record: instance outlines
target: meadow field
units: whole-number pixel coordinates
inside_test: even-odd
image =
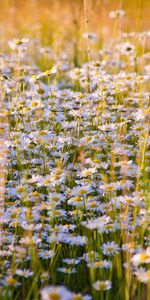
[[[32,0],[0,0],[0,161],[0,300],[150,300],[150,124],[150,0]]]

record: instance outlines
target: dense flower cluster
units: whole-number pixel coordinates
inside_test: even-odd
[[[7,125],[8,139],[4,141],[4,147],[7,152],[7,177],[4,208],[0,215],[1,232],[0,241],[0,283],[3,298],[9,292],[9,299],[35,299],[33,290],[37,290],[42,300],[96,299],[98,293],[108,293],[107,299],[116,299],[111,290],[119,291],[122,280],[128,287],[132,288],[131,282],[135,280],[132,296],[134,298],[136,291],[134,286],[143,283],[150,283],[150,272],[149,268],[150,258],[149,241],[150,213],[148,200],[149,194],[149,175],[150,169],[148,163],[150,155],[149,123],[150,119],[149,102],[150,94],[148,88],[149,76],[145,67],[149,58],[148,54],[137,55],[135,43],[130,44],[125,34],[122,42],[109,52],[102,48],[99,54],[101,59],[87,63],[78,68],[73,68],[68,62],[61,60],[50,51],[45,52],[54,60],[54,66],[46,71],[41,70],[26,53],[28,39],[14,40],[9,43],[14,53],[11,57],[1,57],[2,65],[0,74],[1,88],[4,100],[4,114],[8,120]],[[112,18],[124,16],[122,10],[111,14]],[[43,55],[39,49],[39,55]]]

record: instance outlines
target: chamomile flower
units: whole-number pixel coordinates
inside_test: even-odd
[[[85,295],[83,296],[82,294],[78,293],[79,294],[74,294],[72,300],[92,300],[92,297],[89,295]]]
[[[116,254],[117,252],[118,254],[119,248],[120,250],[118,243],[117,245],[114,241],[112,242],[107,242],[102,245],[102,250],[104,255],[108,256],[112,256]]]
[[[17,269],[16,271],[16,275],[21,276],[27,278],[33,276],[33,272],[27,269],[22,269],[24,270],[21,269]]]
[[[108,268],[109,269],[112,265],[110,261],[104,260],[100,261],[102,260],[97,260],[99,261],[90,262],[86,265],[90,268],[97,269],[101,268],[100,269],[102,268],[107,269]]]
[[[60,267],[62,268],[57,268],[57,271],[62,273],[70,275],[71,274],[73,274],[77,272],[75,268],[66,267],[68,268],[64,267]]]
[[[92,187],[88,185],[84,185],[80,186],[75,186],[77,187],[73,188],[72,193],[72,195],[82,197],[92,192]]]
[[[142,264],[146,264],[150,263],[150,248],[147,248],[146,251],[144,251],[140,253],[138,253],[133,256],[131,262],[132,260],[133,265],[139,266],[137,265]]]
[[[114,10],[116,11],[111,11],[109,14],[110,18],[121,18],[125,15],[125,11],[123,10]]]
[[[128,42],[125,43],[121,44],[120,43],[117,47],[117,48],[123,55],[130,56],[131,55],[135,55],[135,46],[132,44]]]
[[[8,276],[3,280],[1,281],[4,282],[5,287],[6,286],[15,286],[13,287],[17,286],[20,286],[20,282],[16,280],[18,279],[14,278],[14,276],[10,275]]]
[[[9,42],[9,45],[12,50],[23,51],[25,51],[27,49],[27,45],[29,41],[29,39],[25,38],[21,38],[23,39],[15,39]]]
[[[140,268],[136,270],[135,273],[135,274],[140,282],[147,284],[150,283],[150,270],[146,270],[145,268]]]
[[[64,261],[63,262],[68,265],[76,265],[80,263],[81,259],[67,258],[66,258],[62,260]]]
[[[105,291],[111,289],[111,281],[107,280],[105,281],[101,281],[100,280],[96,281],[93,285],[93,288],[97,291]]]
[[[43,259],[45,260],[46,259],[51,259],[55,254],[56,253],[52,250],[41,250],[38,252],[38,256]]]
[[[60,300],[72,300],[72,293],[69,291],[63,286],[57,286],[59,287],[52,286],[48,286],[44,288],[41,291],[41,300],[57,300],[55,299]]]

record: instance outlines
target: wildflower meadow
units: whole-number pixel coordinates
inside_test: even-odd
[[[121,1],[103,0],[79,0],[75,1],[61,0],[2,1],[0,28],[1,33],[0,43],[1,47],[0,60],[0,300],[150,300],[150,138],[149,134],[150,124],[150,28],[148,28],[148,13],[150,13],[150,2],[146,0]]]

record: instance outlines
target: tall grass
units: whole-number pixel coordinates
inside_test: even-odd
[[[0,212],[0,299],[5,300],[33,299],[50,300],[113,300],[150,300],[150,245],[149,232],[150,222],[149,149],[150,97],[149,74],[149,41],[150,37],[145,16],[149,9],[149,1],[132,1],[130,9],[128,1],[80,1],[8,1],[2,1],[2,25],[9,21],[8,27],[4,27],[1,42],[2,48],[0,72],[1,111],[0,142],[1,183]]]

